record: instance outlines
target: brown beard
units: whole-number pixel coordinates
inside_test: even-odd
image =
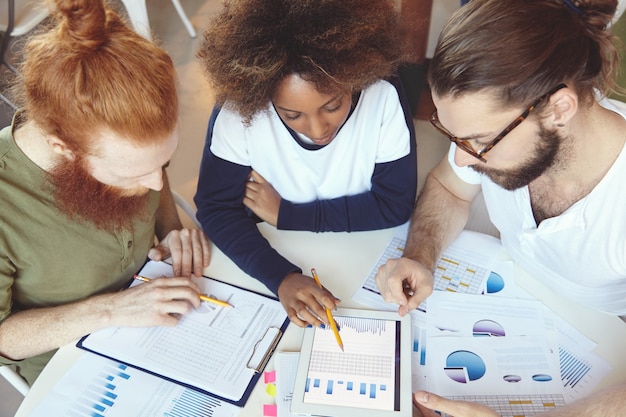
[[[148,216],[147,207],[148,193],[129,195],[129,191],[102,183],[94,178],[87,169],[83,158],[77,157],[73,160],[66,160],[49,171],[49,180],[53,188],[53,194],[59,209],[67,215],[69,219],[74,220],[78,218],[92,223],[96,228],[111,231],[130,230],[134,220],[147,220]]]
[[[486,166],[470,165],[472,169],[488,176],[493,182],[510,191],[521,188],[528,185],[544,173],[550,168],[554,167],[563,139],[556,130],[550,131],[540,125],[539,137],[542,139],[535,147],[533,155],[517,168],[508,170],[492,169]]]

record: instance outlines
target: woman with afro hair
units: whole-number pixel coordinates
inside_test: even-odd
[[[210,118],[195,200],[198,219],[213,242],[246,273],[262,282],[277,295],[292,321],[299,326],[321,326],[325,306],[333,310],[339,301],[327,290],[319,287],[295,265],[276,252],[263,237],[256,226],[258,220],[264,221],[280,229],[320,232],[359,231],[393,227],[408,221],[414,205],[417,179],[415,135],[412,117],[405,94],[395,74],[401,59],[401,36],[393,0],[229,0],[208,26],[198,54],[216,97],[216,106]]]

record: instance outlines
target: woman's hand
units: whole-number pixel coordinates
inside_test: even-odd
[[[333,311],[337,306],[340,300],[334,297],[327,289],[319,287],[313,278],[297,273],[291,273],[283,280],[278,289],[278,296],[291,321],[295,324],[301,327],[305,327],[309,324],[318,327],[322,324],[329,325],[324,306]]]
[[[268,182],[259,174],[256,171],[252,170],[249,177],[249,180],[246,184],[246,189],[243,204],[251,210],[260,218],[266,222],[276,227],[277,225],[279,211],[280,207],[281,197],[269,182]]]

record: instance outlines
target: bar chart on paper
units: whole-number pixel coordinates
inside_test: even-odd
[[[449,247],[439,260],[434,270],[434,290],[468,293],[473,294],[478,294],[482,288],[482,284],[489,271],[485,268],[478,265],[486,263],[486,259],[484,262],[466,261],[468,256],[472,256],[475,258],[476,254],[471,254],[459,248]]]
[[[575,356],[575,355],[560,346],[559,353],[561,372],[561,377],[564,385],[573,388],[580,382],[591,369],[590,365],[584,360]]]
[[[396,349],[396,326],[395,321],[336,316],[344,341],[344,352],[340,352],[330,329],[316,329],[315,337],[305,387],[304,402],[346,406],[356,406],[384,410],[392,410],[396,407],[398,390],[395,384],[397,372],[395,359]]]
[[[89,415],[96,417],[103,416],[108,410],[114,406],[118,396],[118,387],[127,381],[132,377],[127,372],[127,365],[111,363],[103,368],[91,382],[75,403],[71,404],[67,414],[76,416]]]
[[[167,381],[114,361],[85,352],[70,370],[59,382],[51,392],[39,405],[31,417],[47,417],[51,415],[49,410],[55,410],[56,415],[75,417],[125,417],[129,416],[142,417],[185,417],[196,416],[219,417],[234,417],[239,413],[240,408],[196,391]],[[90,379],[84,376],[91,375]]]

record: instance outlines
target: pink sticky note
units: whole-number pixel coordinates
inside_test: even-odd
[[[263,416],[272,417],[276,417],[277,415],[277,406],[274,404],[264,404],[263,407]]]
[[[264,380],[265,384],[272,383],[274,383],[276,379],[276,372],[274,371],[266,371],[264,374]]]

